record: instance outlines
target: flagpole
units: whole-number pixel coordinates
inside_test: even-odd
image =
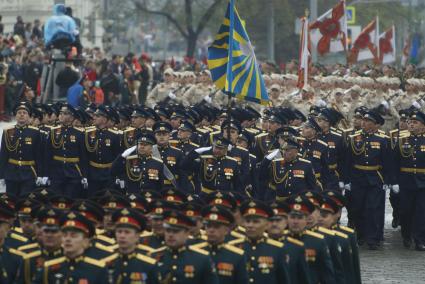
[[[229,48],[229,52],[227,68],[227,80],[228,84],[227,91],[228,99],[227,116],[230,121],[231,117],[231,104],[232,96],[233,74],[233,51],[234,29],[234,11],[235,7],[234,4],[234,0],[230,0],[229,11],[229,40],[228,44]],[[227,139],[231,140],[230,139],[230,127],[228,127],[227,134]]]

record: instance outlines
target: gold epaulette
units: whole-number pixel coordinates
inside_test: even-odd
[[[277,162],[284,161],[284,158],[278,158],[276,159],[276,158],[271,161]]]
[[[97,130],[96,127],[89,127],[85,129],[85,132],[88,133],[92,132]]]
[[[23,233],[23,231],[21,227],[14,227],[12,231],[14,231],[21,234]]]
[[[299,158],[298,160],[308,163],[312,164],[310,163],[312,162],[303,158]]]
[[[119,135],[117,134],[121,134],[119,130],[116,130],[108,128],[107,131],[111,132],[111,133]]]
[[[223,247],[227,250],[237,254],[239,255],[243,255],[244,254],[244,250],[243,250],[239,248],[229,244],[225,244]]]
[[[327,229],[323,227],[318,227],[318,231],[321,233],[328,235],[334,236],[335,235],[335,231]]]
[[[111,253],[115,252],[114,251],[113,249],[109,247],[104,245],[97,242],[95,243],[95,247],[101,250]]]
[[[266,131],[265,133],[261,133],[255,136],[255,138],[260,138],[268,135],[268,134]]]
[[[181,149],[178,148],[174,146],[170,145],[170,149],[171,148],[180,152],[181,152]]]
[[[272,245],[276,247],[282,248],[284,245],[283,243],[269,238],[266,241],[266,243]]]
[[[314,232],[310,231],[311,230],[307,230],[306,229],[305,234],[316,238],[323,239],[324,239],[324,235]]]
[[[250,153],[249,156],[252,158],[257,158],[256,155]]]
[[[330,127],[331,133],[332,131],[338,133],[336,134],[341,134],[342,130],[334,127]]]
[[[80,132],[85,132],[85,129],[81,127],[75,127],[73,128]]]
[[[153,235],[153,232],[148,231],[144,231],[138,236],[141,238],[145,237],[149,237]]]
[[[340,130],[344,133],[350,132],[354,130],[354,128],[349,128],[347,129],[342,129]]]
[[[207,255],[209,255],[209,252],[200,248],[189,246],[189,249],[192,251],[196,252],[200,254]]]
[[[138,157],[138,155],[132,155],[127,157],[126,156],[126,160],[128,160],[137,159]]]
[[[89,257],[84,257],[83,260],[85,262],[102,268],[105,267],[105,263],[103,261],[94,259]]]
[[[21,246],[18,247],[17,250],[21,251],[34,248],[39,247],[39,244],[37,243],[33,243],[29,244]]]
[[[243,227],[238,225],[236,229],[241,231],[245,233],[246,231],[247,230]]]
[[[323,145],[327,147],[328,147],[328,144],[322,140],[318,139],[317,138],[317,142],[318,142]]]
[[[126,128],[123,132],[126,132],[135,131],[136,129],[132,127],[130,127]]]
[[[8,249],[10,253],[21,256],[23,257],[25,254],[25,253],[21,251],[17,251],[19,250],[12,248],[10,248]]]
[[[240,146],[236,146],[236,148],[241,150],[244,151],[248,152],[248,149],[245,148]]]
[[[192,247],[203,248],[207,246],[208,246],[208,242],[203,242],[193,245],[190,246]]]
[[[155,249],[146,245],[140,244],[138,244],[137,248],[141,250],[146,251],[151,253],[151,252],[155,251]]]
[[[195,143],[191,142],[190,141],[190,145],[194,146],[198,148],[201,146]]]
[[[243,238],[246,236],[240,233],[235,231],[231,231],[230,234],[231,236],[240,239],[238,238]]]
[[[338,136],[342,136],[342,133],[335,131],[331,130],[330,133],[331,133]]]
[[[389,136],[388,136],[384,133],[375,133],[376,136],[383,138],[389,138]]]
[[[289,234],[289,230],[287,229],[286,228],[283,232],[284,235],[288,235]]]
[[[153,265],[154,263],[155,265],[156,261],[155,259],[145,255],[138,253],[136,256],[136,258],[142,261]]]
[[[162,246],[164,247],[161,247],[157,249],[153,250],[155,251],[150,252],[150,254],[157,253],[165,250],[166,249],[168,248],[166,246]]]
[[[232,160],[236,162],[237,162],[237,159],[234,158],[229,156],[226,156],[227,159]]]
[[[97,236],[101,235],[105,233],[105,230],[103,229],[96,228],[96,234]]]
[[[348,235],[343,233],[339,231],[334,230],[335,235],[341,237],[345,239],[348,239]]]
[[[256,134],[260,132],[262,132],[258,129],[252,128],[245,128],[246,131],[251,133]]]
[[[51,266],[64,262],[66,259],[66,257],[62,256],[64,257],[61,257],[47,261],[44,263],[44,267],[46,267],[46,268],[50,266]]]
[[[109,243],[112,245],[116,243],[116,241],[112,238],[110,238],[106,236],[103,235],[99,235],[95,237],[98,239]]]
[[[241,239],[236,239],[228,242],[228,244],[233,245],[239,244],[245,241],[245,238],[239,238]]]
[[[119,254],[117,253],[115,253],[105,258],[104,258],[100,260],[106,264],[118,258]]]
[[[393,134],[399,131],[399,129],[392,129],[394,130],[390,130],[389,133],[392,134]]]
[[[11,233],[9,237],[13,239],[18,240],[24,242],[28,242],[28,238],[27,238],[23,236],[21,236],[15,233]]]
[[[344,231],[351,233],[355,233],[355,230],[349,227],[344,226],[340,225],[339,228]]]
[[[204,159],[213,158],[215,157],[212,155],[201,155],[200,157]]]
[[[208,133],[209,131],[205,129],[200,128],[196,128],[196,131],[204,134]]]
[[[35,130],[37,130],[38,132],[39,128],[37,127],[29,125],[28,128]]]
[[[164,162],[160,159],[152,156],[151,158],[154,160],[158,161],[159,162],[163,163]]]
[[[288,236],[286,239],[288,242],[299,246],[304,246],[304,242],[301,241],[294,238]]]
[[[28,259],[42,255],[41,254],[41,250],[39,250],[26,254],[24,254],[23,257],[24,259]]]

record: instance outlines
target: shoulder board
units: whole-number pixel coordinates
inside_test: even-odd
[[[221,130],[217,130],[210,133],[212,135],[216,135],[221,133]]]
[[[348,137],[353,138],[358,136],[362,134],[361,132],[357,132],[353,134],[348,135],[350,136]]]
[[[342,136],[341,132],[339,132],[331,130],[330,133],[331,133],[338,136]]]
[[[341,131],[345,133],[348,132],[355,130],[353,128],[349,128],[347,129],[341,129]]]
[[[193,245],[191,245],[191,247],[202,248],[206,247],[208,244],[208,242],[203,242]]]
[[[262,133],[255,136],[256,138],[260,138],[268,135],[267,131],[266,133]]]
[[[105,230],[103,229],[96,228],[96,233],[97,237],[99,235],[101,235],[105,233]]]
[[[14,231],[22,234],[23,232],[22,228],[20,227],[14,227],[12,231]]]
[[[118,259],[119,254],[117,253],[115,253],[105,258],[104,258],[100,260],[106,264],[116,259],[117,257]]]
[[[214,158],[213,155],[201,155],[200,157],[204,159],[213,158]]]
[[[95,247],[101,250],[106,251],[112,253],[114,252],[114,249],[111,248],[100,243],[96,242],[95,245]]]
[[[206,129],[200,128],[196,128],[196,131],[204,134],[210,132]]]
[[[343,233],[339,231],[334,231],[335,235],[345,239],[348,239],[348,235]]]
[[[301,241],[291,237],[287,237],[286,240],[290,243],[300,246],[304,246],[304,242]]]
[[[149,252],[153,252],[155,249],[146,245],[140,244],[138,244],[137,248],[141,250]]]
[[[102,235],[100,235],[96,236],[97,239],[107,242],[111,244],[115,244],[116,242],[115,240],[106,236]]]
[[[108,129],[108,131],[114,134],[120,134],[120,131],[111,129]]]
[[[347,232],[352,233],[356,232],[353,230],[355,229],[353,229],[349,227],[343,226],[339,226],[340,229]]]
[[[284,161],[284,158],[280,158],[276,159],[271,160],[274,162]]]
[[[128,127],[128,128],[123,131],[124,132],[128,132],[133,131],[136,129],[132,127]]]
[[[297,159],[303,162],[305,162],[311,164],[311,161],[301,158]]]
[[[10,238],[24,242],[27,242],[28,240],[29,239],[23,236],[21,236],[15,233],[11,233],[13,234],[10,234]]]
[[[313,237],[321,239],[324,239],[324,235],[314,232],[310,231],[311,230],[306,230],[305,233],[306,234]]]
[[[136,257],[138,259],[144,262],[151,264],[155,264],[156,262],[156,260],[155,259],[145,255],[138,253]]]
[[[48,267],[54,265],[64,262],[66,259],[66,257],[62,256],[64,257],[61,257],[47,261],[44,263],[44,267]]]
[[[12,248],[7,249],[9,250],[9,252],[15,255],[18,255],[23,257],[25,254],[25,253],[21,251],[17,251],[19,250]]]
[[[29,125],[28,128],[35,130],[37,130],[38,132],[39,129],[40,128]]]
[[[228,243],[228,244],[233,245],[239,244],[245,241],[245,239],[243,238],[239,238],[241,239],[236,239],[229,242]]]
[[[383,138],[389,138],[389,136],[388,136],[384,133],[375,133],[376,136]]]
[[[80,132],[84,132],[86,130],[83,128],[79,127],[75,127],[73,128]]]
[[[252,158],[257,158],[257,156],[253,154],[250,153],[249,156]]]
[[[284,244],[281,242],[271,239],[267,239],[266,242],[266,243],[280,248],[283,247]]]
[[[236,148],[241,150],[244,151],[248,152],[248,149],[245,148],[240,146],[236,146]]]
[[[189,246],[189,249],[192,251],[199,253],[203,255],[209,255],[209,252],[200,248]]]
[[[143,232],[138,236],[142,238],[144,237],[148,237],[153,235],[153,232],[145,231]]]
[[[234,158],[229,156],[226,156],[227,159],[237,162],[238,161]]]
[[[92,128],[86,128],[85,131],[86,133],[90,133],[91,132],[96,131],[96,128],[94,127]]]
[[[245,252],[241,249],[229,244],[225,244],[224,247],[226,250],[230,251],[239,255],[243,255],[244,253]]]
[[[200,147],[200,145],[192,142],[190,142],[190,145],[194,146],[198,148]]]
[[[335,235],[335,231],[327,229],[323,227],[319,227],[318,230],[319,232],[324,234],[333,236]]]
[[[300,136],[296,136],[295,139],[298,141],[305,141],[306,139],[305,138]]]
[[[393,134],[399,131],[399,129],[392,129],[394,130],[390,130],[389,133],[392,134]]]
[[[126,160],[128,160],[137,159],[138,157],[138,155],[132,155],[127,157],[126,156]]]
[[[355,134],[359,134],[363,132],[363,130],[361,129],[356,131],[355,130]]]
[[[246,232],[246,229],[245,228],[241,226],[237,226],[237,228],[236,229],[243,232]]]
[[[317,138],[317,142],[318,142],[323,145],[327,147],[328,147],[328,144],[322,140],[318,139]]]
[[[340,133],[343,131],[338,128],[332,127],[330,127],[330,130],[335,132]]]
[[[216,129],[219,133],[221,131],[221,127],[217,125],[212,125],[211,128]]]
[[[164,246],[162,247],[161,247],[151,252],[152,253],[157,253],[163,251],[168,247]]]
[[[39,244],[37,243],[33,243],[29,244],[21,246],[18,247],[17,250],[21,251],[34,248],[39,247]]]
[[[235,231],[231,231],[230,234],[231,236],[240,239],[238,238],[242,238],[246,237],[244,235],[240,233]]]
[[[39,250],[26,254],[24,254],[23,257],[24,259],[28,259],[42,255],[41,254],[41,250]]]
[[[89,257],[84,257],[83,260],[85,262],[102,268],[105,267],[105,263],[103,261],[94,259]]]
[[[178,151],[180,152],[182,151],[178,148],[170,145],[170,148]]]
[[[161,163],[162,163],[164,162],[160,159],[152,156],[152,159],[157,161]]]

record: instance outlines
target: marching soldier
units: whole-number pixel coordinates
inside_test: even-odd
[[[271,151],[279,147],[278,139],[275,134],[278,129],[282,127],[285,123],[285,120],[277,113],[273,113],[267,120],[267,128],[265,133],[258,134],[255,138],[255,151],[254,153],[259,160],[261,160]]]
[[[2,136],[0,155],[0,186],[6,186],[6,191],[10,194],[17,196],[22,196],[32,191],[36,184],[41,184],[43,175],[43,166],[41,134],[38,129],[29,125],[31,110],[30,106],[26,103],[20,103],[14,109],[15,118],[17,122],[15,126],[5,129]]]
[[[168,97],[175,87],[173,83],[173,79],[174,71],[170,68],[169,68],[164,71],[163,76],[164,74],[164,81],[163,83],[159,83],[149,94],[146,101],[146,105],[150,107],[153,107],[158,103],[162,101]]]
[[[132,113],[131,116],[131,126],[124,130],[123,133],[123,145],[122,145],[124,149],[127,149],[135,145],[138,138],[141,134],[141,132],[145,131],[146,129],[145,125],[148,115],[145,110],[141,107],[136,107]]]

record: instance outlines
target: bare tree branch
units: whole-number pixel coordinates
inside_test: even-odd
[[[186,25],[187,31],[189,35],[194,33],[193,26],[193,17],[192,4],[192,0],[185,0],[185,11]]]
[[[188,38],[189,35],[187,31],[185,31],[183,27],[179,24],[178,20],[176,19],[170,14],[166,12],[162,11],[151,10],[147,8],[146,4],[136,0],[133,0],[133,2],[137,9],[138,9],[144,12],[151,14],[159,15],[165,17],[168,21],[172,23],[181,34],[183,37]]]
[[[207,24],[210,20],[218,6],[221,4],[222,0],[215,0],[213,4],[209,7],[201,18],[201,19],[198,24],[198,26],[196,30],[196,34],[200,34],[205,28]]]

